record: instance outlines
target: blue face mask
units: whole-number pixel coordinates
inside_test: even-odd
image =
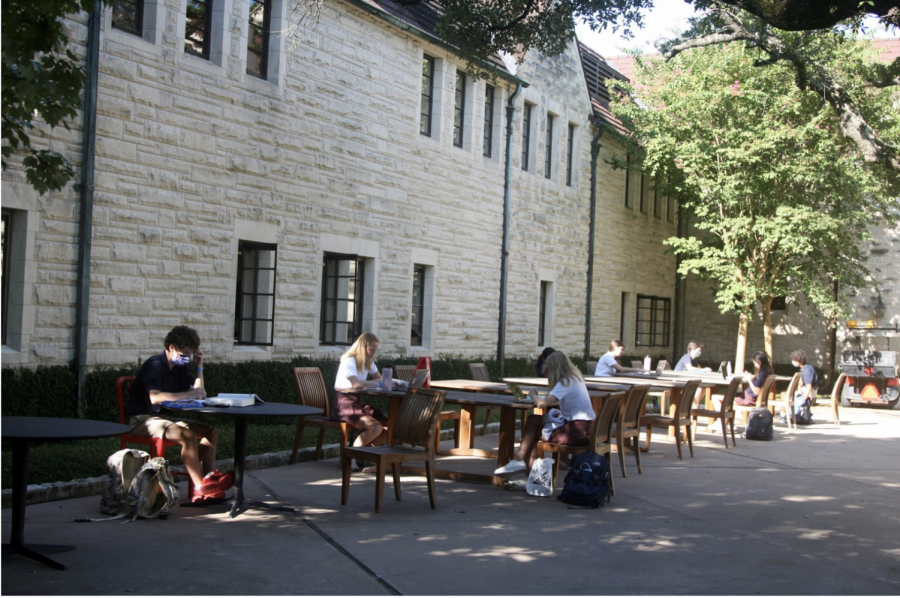
[[[191,361],[191,355],[183,355],[179,353],[176,357],[172,360],[173,364],[181,366],[188,365]]]

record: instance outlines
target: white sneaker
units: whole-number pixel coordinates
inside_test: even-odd
[[[525,462],[521,460],[511,460],[509,463],[495,470],[494,475],[503,478],[508,478],[518,473],[524,472],[526,468]]]

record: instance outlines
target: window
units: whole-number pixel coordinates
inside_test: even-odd
[[[212,11],[212,0],[187,0],[186,11],[186,22],[184,48],[186,53],[198,56],[208,60],[210,56]]]
[[[553,115],[548,112],[547,117],[546,143],[545,146],[545,178],[550,179],[552,174],[552,153],[553,131],[553,125],[554,119]]]
[[[428,136],[432,136],[432,118],[433,98],[434,84],[435,62],[434,58],[424,54],[422,69],[422,87],[420,117],[420,134]]]
[[[485,86],[484,124],[483,141],[483,156],[490,158],[492,155],[493,123],[494,112],[495,87],[489,84]]]
[[[779,296],[773,298],[770,307],[771,311],[786,311],[786,296]]]
[[[521,165],[522,169],[527,171],[529,167],[529,155],[530,135],[531,121],[532,105],[527,103],[524,104],[523,119],[522,150],[522,156]]]
[[[323,264],[323,285],[320,336],[320,343],[324,345],[351,345],[362,332],[362,328],[365,279],[365,260],[355,255],[325,253]]]
[[[566,186],[572,186],[572,167],[575,126],[569,123],[568,128],[567,146],[566,159]]]
[[[277,245],[243,241],[239,241],[234,334],[235,345],[265,345],[269,346],[273,345],[275,284]]]
[[[539,314],[538,331],[538,346],[545,346],[547,329],[548,331],[547,320],[548,316],[547,305],[548,300],[550,283],[546,281],[541,281],[540,286]]]
[[[626,156],[625,183],[625,204],[626,208],[633,208],[632,197],[631,157],[629,153]]]
[[[650,182],[646,174],[642,174],[640,181],[640,211],[643,213],[647,213],[649,208],[651,189],[650,188]]]
[[[115,0],[112,11],[112,27],[139,37],[143,36],[143,13],[144,11],[143,0]]]
[[[426,266],[415,264],[413,272],[412,306],[411,315],[411,331],[410,344],[413,346],[423,346],[423,332],[425,304],[425,288]]]
[[[247,63],[246,70],[247,74],[262,79],[267,79],[270,25],[271,19],[272,0],[250,0]]]
[[[638,295],[637,300],[636,339],[635,344],[639,346],[669,346],[669,333],[671,314],[671,299],[651,296]]]
[[[654,216],[658,218],[662,218],[663,201],[663,197],[658,185],[654,184],[653,194]]]
[[[456,75],[455,101],[454,114],[454,131],[453,146],[463,148],[463,132],[465,113],[465,96],[466,76],[464,72],[457,70]]]
[[[667,210],[667,220],[670,222],[674,222],[675,218],[675,203],[674,196],[670,194],[666,196]]]
[[[10,261],[11,213],[5,209],[2,213],[2,224],[0,224],[0,265],[2,265],[2,271],[0,271],[0,285],[2,285],[2,324],[2,344],[6,346],[7,342],[6,336],[8,327],[7,322],[9,295],[10,271]]]

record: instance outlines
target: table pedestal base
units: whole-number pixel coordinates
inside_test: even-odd
[[[271,503],[245,499],[243,493],[242,488],[234,487],[235,493],[234,499],[229,516],[230,518],[234,518],[240,513],[252,508],[266,510],[295,512],[293,507],[286,506],[275,503]]]
[[[74,550],[76,546],[66,545],[23,545],[3,544],[2,556],[4,557],[15,554],[18,554],[59,570],[66,570],[66,566],[41,554],[47,552],[54,553]]]

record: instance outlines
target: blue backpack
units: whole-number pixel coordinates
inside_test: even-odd
[[[557,499],[566,503],[585,508],[595,509],[600,507],[610,500],[610,484],[611,474],[609,464],[605,456],[589,451],[577,455],[573,460],[571,468],[566,476],[562,491]]]

